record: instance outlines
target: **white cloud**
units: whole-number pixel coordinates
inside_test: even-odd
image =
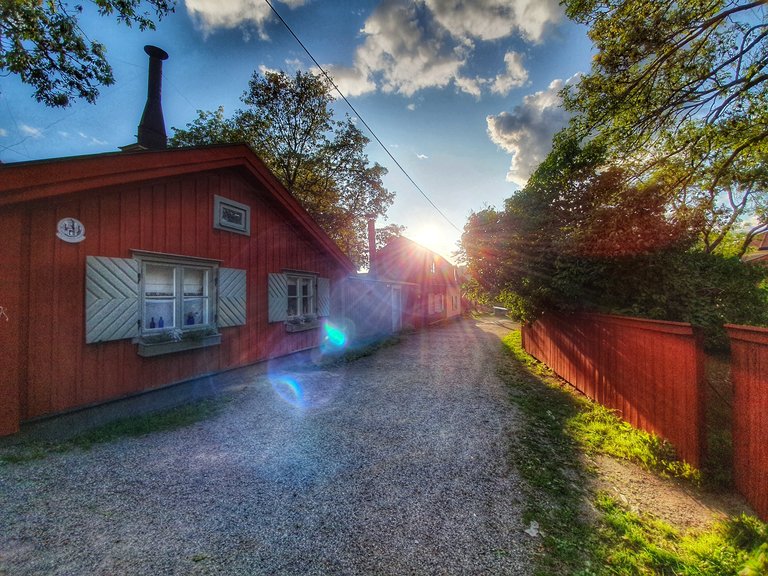
[[[456,36],[462,37],[466,36],[488,41],[507,37],[517,33],[532,42],[540,42],[548,26],[557,23],[562,19],[563,12],[558,0],[476,0],[469,2],[462,0],[425,0],[437,21]]]
[[[25,136],[33,138],[41,138],[43,134],[41,129],[24,124],[20,124],[19,127],[20,130]]]
[[[410,103],[405,107],[410,111],[415,111],[417,107],[415,103]]]
[[[562,106],[562,100],[559,93],[565,84],[573,81],[575,77],[565,81],[558,79],[551,82],[547,89],[524,97],[522,104],[516,106],[512,112],[503,112],[497,115],[487,117],[487,129],[490,139],[501,148],[513,156],[507,176],[507,180],[523,186],[536,168],[546,157],[550,150],[553,136],[568,123],[569,115]]]
[[[271,19],[272,12],[268,4],[262,0],[184,0],[187,11],[197,26],[207,35],[220,28],[231,29],[248,25],[255,26],[260,38],[268,39],[264,26],[267,21]],[[283,0],[282,3],[290,8],[295,8],[304,4],[306,0]]]
[[[357,69],[356,68],[336,66],[325,66],[325,69],[345,96],[352,97],[375,91],[376,87],[375,83]],[[317,69],[316,73],[320,72]]]
[[[343,93],[350,96],[358,96],[377,90],[409,96],[425,88],[442,88],[452,85],[458,90],[479,98],[489,86],[495,93],[506,94],[510,89],[526,84],[527,74],[519,55],[510,52],[505,59],[506,71],[493,79],[466,76],[462,71],[475,49],[475,41],[491,41],[518,35],[529,42],[540,42],[548,27],[562,20],[562,9],[557,0],[440,0],[382,0],[365,22],[361,32],[364,41],[356,48],[352,66],[327,66]],[[242,28],[245,37],[255,30],[262,39],[267,39],[265,25],[273,17],[268,4],[262,0],[184,0],[188,13],[206,35],[220,28]],[[308,0],[282,0],[282,5],[294,8],[304,5]]]
[[[383,0],[365,22],[361,32],[364,41],[356,48],[353,65],[347,68],[337,67],[332,70],[349,95],[359,95],[379,89],[408,96],[427,88],[444,88],[452,84],[457,90],[479,98],[486,89],[505,96],[511,89],[525,85],[528,80],[528,73],[523,64],[522,55],[516,52],[508,52],[504,59],[504,72],[493,78],[465,75],[465,68],[476,47],[476,41],[489,41],[517,35],[534,42],[540,41],[548,25],[557,23],[563,16],[558,0],[480,0],[469,2],[458,0],[425,0],[417,3],[404,0]]]
[[[375,77],[382,90],[409,96],[422,89],[430,87],[445,87],[456,77],[466,57],[445,30],[435,24],[421,4],[405,2],[401,0],[384,0],[366,21],[362,32],[366,39],[357,49],[355,57],[355,68],[368,78]]]
[[[508,94],[511,89],[523,86],[528,80],[528,73],[522,62],[522,54],[515,52],[509,52],[505,54],[504,61],[506,65],[506,69],[504,73],[496,76],[492,86],[493,92],[504,96]]]
[[[417,158],[423,160],[423,159],[427,159],[430,157],[424,154],[418,153],[420,154],[416,154],[416,156]]]
[[[4,137],[8,136],[8,133],[6,129],[0,128],[0,137]]]
[[[460,76],[456,76],[454,80],[458,89],[477,98],[481,97],[483,86],[487,84],[487,80],[479,77],[471,78]]]
[[[78,131],[78,135],[83,139],[88,141],[89,144],[94,145],[106,145],[108,142],[99,139],[95,137],[89,135],[81,131]]]

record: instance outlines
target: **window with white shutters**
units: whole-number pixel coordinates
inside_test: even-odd
[[[323,278],[310,273],[294,272],[268,274],[268,322],[285,322],[287,330],[292,332],[304,330],[319,326],[319,317],[330,316],[330,282],[328,278]]]
[[[86,343],[92,343],[131,338],[139,344],[139,355],[149,356],[221,343],[219,328],[246,324],[246,270],[220,268],[215,260],[166,255],[134,250],[136,258],[128,259],[88,256],[86,265]]]

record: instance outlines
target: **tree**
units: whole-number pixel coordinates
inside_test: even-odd
[[[566,106],[581,113],[585,125],[591,130],[611,126],[630,138],[632,147],[660,131],[679,126],[687,120],[700,119],[710,125],[725,117],[750,116],[762,105],[768,73],[768,25],[763,12],[766,1],[722,0],[566,0],[566,12],[569,17],[590,27],[589,34],[598,52],[593,61],[591,73],[583,77],[575,89],[566,89]],[[763,130],[750,138],[768,138],[768,125]]]
[[[375,234],[375,243],[377,249],[384,247],[393,239],[401,236],[406,229],[405,226],[392,223],[381,228],[377,228]]]
[[[34,86],[34,96],[37,101],[52,107],[65,107],[70,105],[73,99],[82,98],[92,104],[99,95],[99,86],[113,85],[114,79],[111,68],[105,57],[105,48],[101,43],[89,41],[78,24],[77,14],[83,12],[83,6],[79,4],[72,6],[62,0],[4,0],[0,5],[0,71],[18,75],[22,82]],[[128,26],[137,25],[141,31],[156,28],[151,11],[158,20],[174,10],[175,0],[90,0],[101,16],[115,16],[119,22]]]
[[[376,162],[371,166],[364,149],[369,141],[348,116],[343,120],[334,120],[331,105],[334,101],[331,84],[323,78],[299,71],[293,78],[279,72],[254,73],[242,98],[246,108],[236,111],[231,118],[226,118],[222,107],[213,112],[198,111],[198,117],[184,129],[173,128],[174,134],[170,140],[171,146],[191,146],[233,142],[245,142],[254,149],[286,187],[326,232],[358,266],[368,265],[367,220],[386,214],[394,199],[394,193],[387,190],[381,181],[387,170]]]
[[[470,217],[461,240],[471,274],[494,299],[505,301],[521,319],[530,320],[547,310],[571,311],[586,310],[689,322],[706,329],[707,343],[714,348],[724,343],[723,323],[729,322],[768,322],[768,299],[758,284],[767,277],[768,269],[743,265],[738,258],[709,253],[697,247],[697,237],[691,223],[666,209],[669,201],[659,183],[635,183],[623,169],[608,163],[607,151],[597,140],[582,144],[567,131],[556,137],[554,149],[532,176],[524,189],[505,201],[503,212],[488,208]]]
[[[622,165],[635,179],[655,182],[669,201],[668,207],[696,228],[705,252],[716,252],[722,241],[748,216],[757,216],[757,225],[750,229],[744,249],[753,235],[768,229],[765,210],[766,196],[765,162],[768,156],[768,24],[765,17],[765,1],[725,0],[566,0],[566,12],[572,19],[590,26],[589,34],[597,50],[591,71],[574,86],[567,87],[563,94],[566,108],[575,113],[570,129],[581,137],[601,139],[613,163]]]

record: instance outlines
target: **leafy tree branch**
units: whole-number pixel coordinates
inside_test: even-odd
[[[33,87],[35,100],[51,107],[67,107],[76,99],[81,98],[92,104],[99,95],[99,87],[114,84],[114,78],[103,44],[89,40],[79,25],[77,16],[85,10],[82,4],[71,5],[61,0],[4,0],[0,5],[0,71],[18,75],[22,82]],[[135,25],[142,31],[155,28],[155,19],[159,20],[174,10],[175,0],[91,0],[89,5],[93,5],[101,16],[114,17],[120,23],[130,27]]]

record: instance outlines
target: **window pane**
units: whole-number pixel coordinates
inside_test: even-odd
[[[205,270],[192,268],[183,268],[183,288],[184,296],[206,296],[207,280],[207,271]]]
[[[175,294],[175,270],[173,267],[154,264],[147,264],[145,268],[145,296],[154,297],[173,297]]]
[[[288,316],[296,316],[299,312],[298,285],[298,278],[289,276],[287,279],[287,312]]]
[[[184,300],[183,319],[184,326],[190,326],[203,324],[207,324],[208,320],[207,308],[208,298],[188,298]]]
[[[175,300],[168,300],[155,299],[151,300],[145,300],[145,304],[143,324],[145,329],[152,329],[171,328],[175,326]]]

